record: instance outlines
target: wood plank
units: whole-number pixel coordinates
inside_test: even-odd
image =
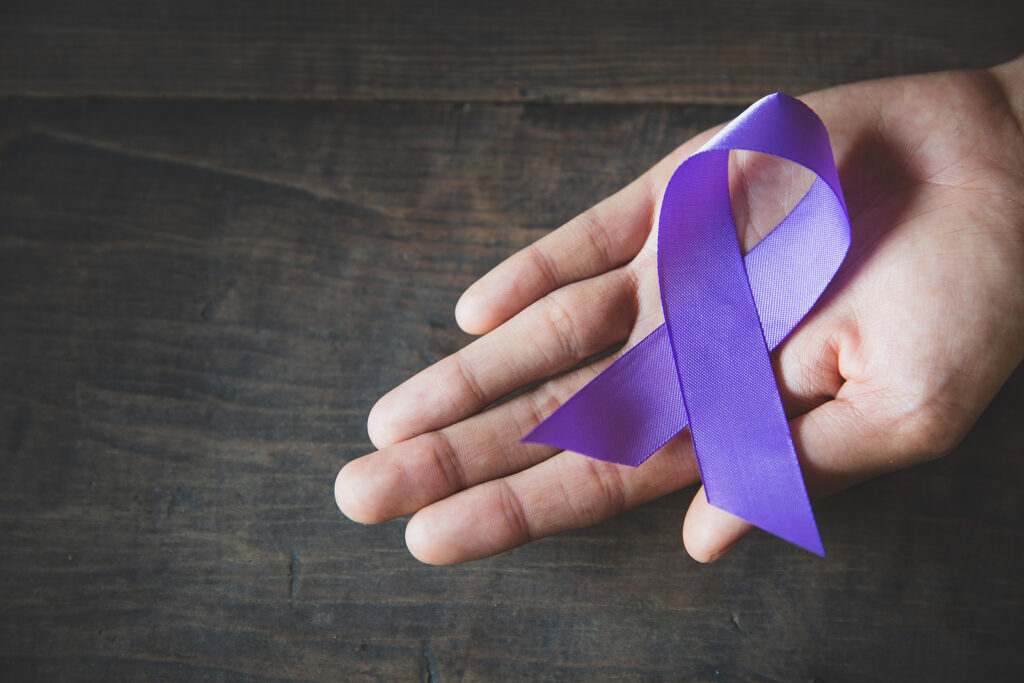
[[[1014,0],[966,3],[955,0],[927,2],[786,0],[770,3],[742,0],[725,3],[591,1],[490,3],[458,2],[272,2],[227,3],[204,0],[146,3],[15,0],[0,8],[0,95],[217,98],[399,99],[403,100],[746,103],[771,90],[801,93],[845,82],[935,69],[990,66],[1020,53],[1024,5]]]
[[[450,314],[459,290],[500,258],[630,179],[686,136],[722,118],[726,110],[703,107],[399,104],[5,102],[0,111],[0,295],[0,669],[13,679],[64,679],[581,680],[1001,680],[1021,668],[1024,538],[1024,462],[1020,458],[1024,372],[1018,371],[961,447],[941,461],[866,484],[817,506],[830,557],[823,561],[757,533],[719,564],[704,568],[687,559],[677,535],[690,490],[664,498],[598,526],[543,540],[496,558],[448,569],[421,566],[404,551],[402,521],[365,528],[341,518],[330,495],[334,474],[345,461],[370,449],[363,422],[373,400],[397,381],[465,343]]]

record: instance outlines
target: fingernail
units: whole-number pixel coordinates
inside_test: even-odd
[[[717,552],[711,555],[707,561],[708,564],[716,562],[720,558],[731,550],[739,541],[735,541],[721,549]]]

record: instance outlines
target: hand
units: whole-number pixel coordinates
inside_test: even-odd
[[[810,495],[818,498],[859,481],[941,455],[961,439],[1024,355],[1024,57],[988,71],[943,73],[853,84],[802,97],[829,130],[852,221],[853,241],[849,256],[823,298],[771,357]],[[546,535],[594,523],[699,480],[688,431],[680,434],[638,468],[608,464],[574,453],[519,442],[527,432],[615,359],[611,357],[557,377],[492,408],[492,402],[536,381],[555,375],[624,340],[628,349],[663,322],[657,279],[655,217],[659,198],[673,170],[714,132],[710,131],[686,143],[623,190],[508,259],[469,288],[456,306],[459,326],[482,337],[392,390],[370,411],[369,434],[378,451],[348,463],[337,477],[336,496],[341,511],[358,522],[375,523],[415,512],[405,532],[410,551],[423,562],[448,564],[489,556]],[[734,153],[729,170],[740,243],[748,250],[797,202],[812,178],[793,164],[754,153]],[[702,489],[691,503],[682,531],[687,552],[702,562],[716,559],[751,529],[749,524],[708,504]]]

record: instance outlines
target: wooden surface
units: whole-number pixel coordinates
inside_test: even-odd
[[[829,557],[823,561],[757,532],[716,565],[700,567],[683,553],[678,530],[692,489],[663,498],[601,525],[543,540],[496,558],[448,569],[421,566],[404,549],[402,521],[366,528],[343,519],[332,501],[333,476],[345,461],[370,450],[364,419],[376,396],[467,342],[450,313],[460,291],[490,266],[630,180],[688,136],[739,111],[735,105],[774,88],[795,92],[863,77],[995,63],[1022,49],[1019,3],[730,3],[655,3],[639,11],[581,3],[494,10],[467,3],[124,3],[5,3],[0,11],[0,457],[0,676],[6,680],[175,680],[307,679],[356,681],[675,680],[1017,680],[1024,668],[1024,458],[1024,371],[1018,370],[962,445],[945,459],[860,486],[816,506]]]
[[[299,2],[196,0],[157,3],[96,0],[84,7],[80,0],[5,0],[0,39],[0,94],[213,98],[412,99],[416,100],[731,103],[746,104],[778,85],[795,94],[855,80],[945,68],[986,66],[1013,58],[1021,49],[1024,6],[1012,1],[775,0],[685,1],[527,0],[512,2],[378,0],[371,2]]]

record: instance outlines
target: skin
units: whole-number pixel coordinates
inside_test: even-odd
[[[810,496],[818,498],[866,479],[943,455],[961,440],[1024,355],[1024,56],[990,70],[949,72],[857,83],[801,97],[827,124],[851,216],[854,241],[845,263],[817,306],[771,356]],[[368,432],[378,451],[349,462],[339,473],[334,491],[341,511],[356,522],[377,523],[412,513],[405,536],[412,555],[429,564],[451,564],[489,556],[550,534],[595,523],[700,480],[689,435],[684,431],[638,468],[615,465],[543,446],[519,443],[521,437],[614,360],[614,356],[562,375],[492,408],[488,405],[519,388],[573,368],[586,358],[625,340],[628,349],[663,322],[656,272],[656,218],[659,199],[674,168],[715,132],[711,130],[687,142],[626,188],[511,257],[471,286],[457,303],[456,318],[465,331],[482,336],[457,353],[424,370],[381,398],[369,415]],[[749,250],[796,203],[812,177],[788,162],[752,153],[734,153],[729,174],[740,245]],[[708,503],[701,488],[687,511],[681,535],[689,555],[702,562],[717,560],[753,527]]]

